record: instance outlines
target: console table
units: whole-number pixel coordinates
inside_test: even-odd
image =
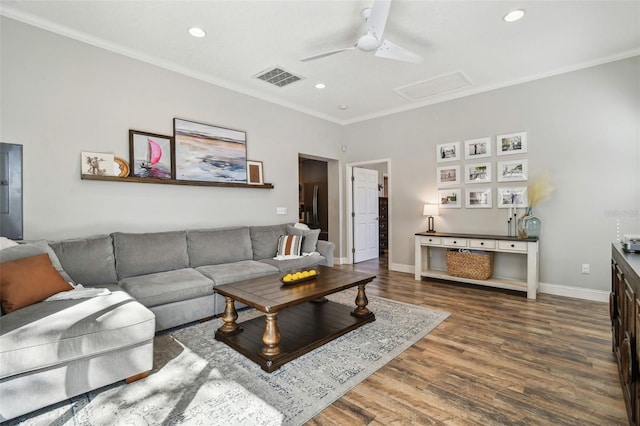
[[[415,233],[415,279],[419,281],[423,277],[442,279],[526,292],[529,299],[536,299],[539,280],[539,243],[538,238],[527,238],[521,239],[516,237],[488,235],[441,233],[423,233]],[[510,277],[506,278],[500,277],[500,272],[494,268],[494,276],[486,280],[480,280],[450,276],[446,270],[446,266],[442,269],[432,268],[431,261],[432,252],[439,251],[443,253],[448,248],[464,248],[472,250],[481,250],[495,252],[496,263],[500,262],[500,256],[505,257],[505,254],[518,255],[525,260],[524,271],[520,271],[521,278]]]

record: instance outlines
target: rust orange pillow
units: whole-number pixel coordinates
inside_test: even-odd
[[[63,279],[53,266],[48,255],[44,253],[39,255],[7,262],[0,264],[0,302],[3,312],[7,313],[41,301],[59,292],[71,290],[73,287]]]

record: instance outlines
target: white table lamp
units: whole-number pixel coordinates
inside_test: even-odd
[[[428,216],[428,228],[426,232],[433,233],[435,232],[434,225],[434,216],[438,216],[439,214],[438,205],[434,204],[425,204],[423,210],[423,214],[424,216]]]

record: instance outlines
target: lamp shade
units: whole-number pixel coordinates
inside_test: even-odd
[[[426,216],[438,216],[439,214],[438,205],[434,204],[425,204],[423,210],[423,215]]]

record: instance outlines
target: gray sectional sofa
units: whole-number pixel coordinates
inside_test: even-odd
[[[61,275],[87,287],[108,288],[112,294],[85,299],[46,301],[27,306],[0,317],[0,421],[10,419],[71,397],[151,370],[153,361],[153,338],[156,332],[220,314],[224,309],[224,298],[214,292],[216,285],[318,265],[333,266],[334,243],[318,240],[318,232],[298,229],[289,224],[267,226],[254,226],[148,233],[116,233],[83,238],[24,245],[0,250],[0,263],[31,253],[48,253]],[[305,235],[302,251],[314,249],[312,255],[286,260],[275,260],[279,236],[287,234]]]

